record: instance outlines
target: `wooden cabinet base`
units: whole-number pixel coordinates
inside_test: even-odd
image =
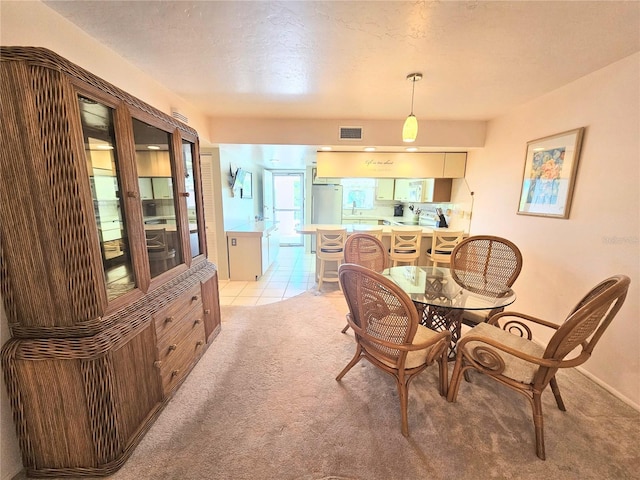
[[[216,269],[212,264],[204,262],[146,295],[122,311],[115,313],[118,317],[111,327],[94,336],[71,338],[13,338],[3,348],[1,358],[24,464],[29,476],[102,476],[111,474],[121,467],[177,388],[184,380],[220,330]]]

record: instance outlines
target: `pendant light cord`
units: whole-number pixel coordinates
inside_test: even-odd
[[[415,83],[416,81],[415,76],[412,80],[412,93],[411,110],[410,115],[413,115],[414,94],[415,90]]]

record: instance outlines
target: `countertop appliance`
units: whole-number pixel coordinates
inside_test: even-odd
[[[397,204],[395,205],[394,206],[394,217],[402,217],[404,214],[404,206],[401,204]]]
[[[312,185],[312,202],[311,223],[316,224],[342,224],[342,211],[343,189],[342,185]],[[311,251],[315,254],[315,235],[312,235],[311,242]]]

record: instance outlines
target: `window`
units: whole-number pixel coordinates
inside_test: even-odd
[[[369,178],[346,178],[341,180],[341,183],[343,187],[343,208],[346,209],[352,208],[365,209],[374,209],[375,189],[376,188],[375,179]]]

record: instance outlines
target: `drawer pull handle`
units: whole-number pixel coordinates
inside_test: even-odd
[[[173,344],[168,347],[169,352],[170,351],[173,351],[177,349],[177,344]]]
[[[192,301],[197,301],[199,299],[198,295],[193,295],[191,298]]]
[[[166,323],[172,323],[174,321],[174,317],[172,316],[168,317],[166,317],[165,322]]]
[[[199,340],[198,342],[197,340],[196,347],[199,347],[203,345],[203,341]]]
[[[205,309],[204,312],[204,314],[209,315],[211,312],[211,310],[209,309]]]
[[[171,372],[171,377],[174,377],[178,375],[180,371],[181,370],[176,369]]]
[[[197,318],[199,319],[195,319],[194,322],[194,326],[197,325],[199,325],[201,323],[201,319]]]
[[[162,365],[162,361],[156,360],[158,361],[154,361],[153,366],[156,368],[160,368]]]

